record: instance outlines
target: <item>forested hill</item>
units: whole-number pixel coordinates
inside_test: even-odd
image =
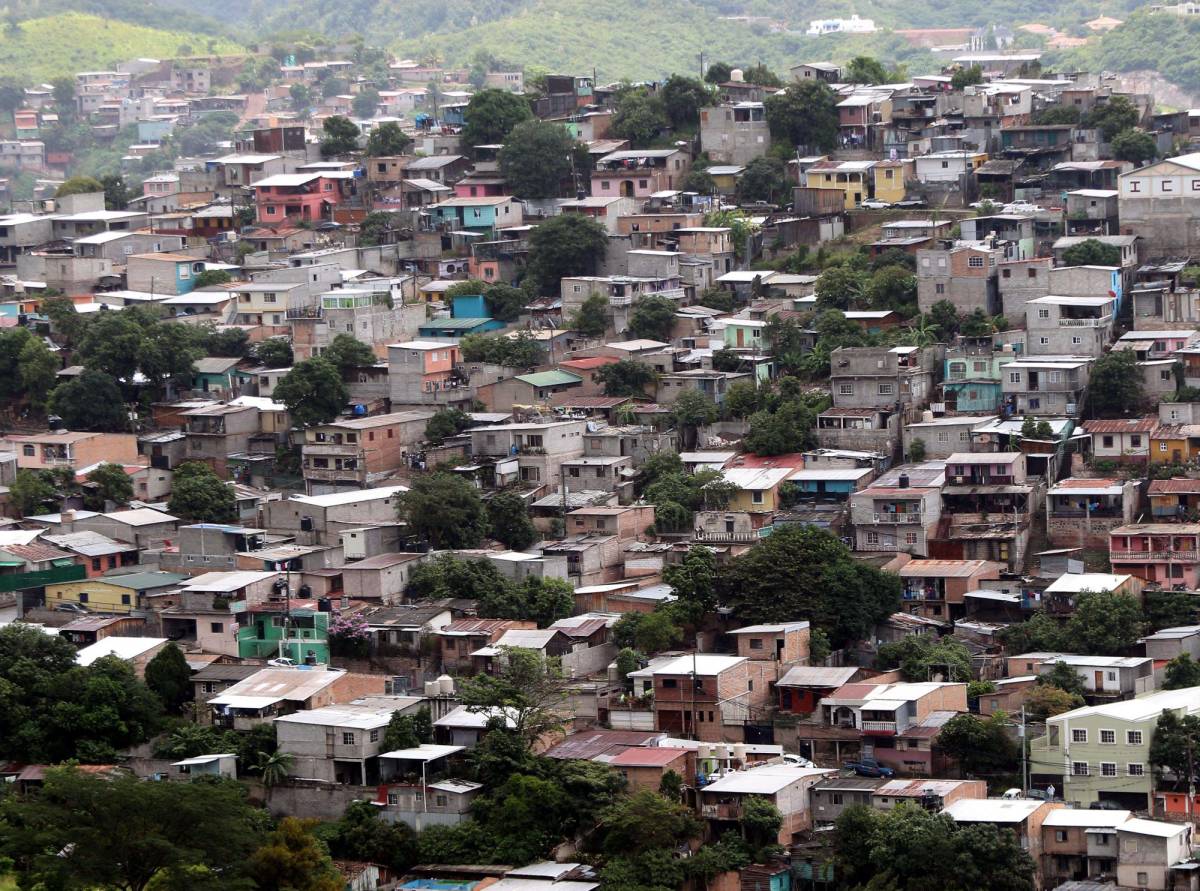
[[[1191,90],[1200,86],[1200,25],[1142,12],[1140,0],[928,0],[919,4],[890,0],[644,0],[210,0],[201,6],[192,0],[20,0],[6,7],[6,26],[0,37],[0,74],[68,74],[90,64],[140,54],[171,56],[182,48],[204,53],[211,46],[263,46],[274,40],[337,44],[358,40],[409,56],[439,59],[447,65],[466,65],[481,54],[518,66],[596,72],[602,80],[647,78],[698,70],[699,54],[745,66],[761,62],[782,71],[802,59],[844,60],[862,52],[916,70],[933,66],[934,59],[892,33],[891,29],[1002,26],[1012,28],[1035,21],[1076,37],[1089,33],[1083,23],[1104,13],[1127,21],[1125,25],[1068,54],[1050,52],[1046,58],[1094,70],[1156,70]],[[808,37],[804,33],[811,19],[855,15],[873,19],[881,30],[869,35]],[[77,13],[95,14],[109,22],[109,28],[78,27]],[[1035,47],[1040,38],[1018,31],[1018,46]]]

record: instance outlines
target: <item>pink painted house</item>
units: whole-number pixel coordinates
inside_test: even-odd
[[[1193,591],[1200,583],[1200,523],[1166,524],[1162,523],[1120,525],[1111,531],[1109,543],[1111,564],[1113,573],[1134,575],[1149,583],[1157,583],[1167,589],[1181,584]]]
[[[340,171],[281,173],[252,183],[255,194],[259,223],[276,224],[291,221],[315,222],[332,219],[333,208],[342,203],[354,190],[353,175]]]

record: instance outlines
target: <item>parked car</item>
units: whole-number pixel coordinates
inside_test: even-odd
[[[862,209],[888,209],[892,207],[890,203],[876,199],[868,199],[860,203],[859,207]]]
[[[71,602],[63,602],[58,604],[54,607],[54,611],[78,614],[88,614],[88,609],[80,604]]]
[[[786,764],[793,766],[808,768],[816,767],[813,762],[798,755],[790,753],[785,753],[781,756]]]
[[[1034,213],[1045,210],[1042,207],[1023,200],[1020,200],[1004,205],[1002,209],[1004,213]]]
[[[893,207],[900,208],[924,208],[928,206],[927,200],[921,199],[905,199],[895,203]]]
[[[267,661],[267,666],[289,668],[296,667],[296,663],[293,659],[286,657],[278,657]]]
[[[1007,800],[1013,800],[1028,799],[1045,801],[1050,800],[1048,794],[1044,791],[1035,789],[1031,789],[1025,792],[1018,788],[1010,788],[1005,791],[1001,797]]]
[[[894,774],[894,770],[879,764],[874,758],[863,758],[858,761],[844,763],[843,767],[853,771],[856,775],[871,778],[891,778]]]

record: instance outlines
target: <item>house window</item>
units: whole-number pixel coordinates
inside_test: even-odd
[[[1055,838],[1056,842],[1063,843],[1068,842],[1068,831],[1064,830],[1055,830]]]
[[[937,283],[935,286],[935,290],[936,294],[941,295],[945,293],[945,285],[942,283]]]
[[[1079,776],[1089,776],[1089,767],[1088,762],[1072,762],[1072,775]]]
[[[1050,315],[1049,309],[1043,308],[1038,309],[1038,319],[1049,319]]]
[[[443,794],[439,794],[435,796],[435,806],[440,807],[446,807],[448,804],[448,796]]]
[[[1127,730],[1126,733],[1127,741],[1127,745],[1134,746],[1140,746],[1143,742],[1143,734],[1141,730]]]
[[[1048,337],[1043,336],[1039,338],[1041,346],[1042,345],[1048,345],[1049,341]]]
[[[210,632],[214,634],[219,634],[223,633],[224,629],[224,623],[220,622],[211,622],[210,625]]]
[[[1148,872],[1138,872],[1136,875],[1136,884],[1143,887],[1149,884]],[[1130,841],[1130,848],[1131,852],[1136,851],[1136,841]]]
[[[86,592],[80,592],[78,596],[78,601],[81,603],[85,603],[89,602],[89,594]]]
[[[1020,372],[1010,372],[1009,377],[1010,383],[1014,383],[1018,384],[1021,383],[1021,376]]]
[[[355,734],[352,732],[343,732],[342,737],[343,745],[355,745]]]
[[[843,383],[839,385],[839,395],[849,396],[854,394],[854,389],[853,384],[847,383]]]
[[[1114,444],[1113,436],[1107,435],[1102,437],[1103,448],[1112,448]]]
[[[1080,345],[1082,342],[1082,338],[1079,336],[1072,336],[1072,345]]]
[[[1170,180],[1165,180],[1161,182],[1161,192],[1168,192],[1173,191],[1173,184]]]
[[[891,383],[882,383],[878,385],[878,395],[892,395],[894,392],[894,385]]]
[[[879,544],[879,533],[871,531],[866,533],[866,539],[867,543],[871,545],[875,545]]]
[[[1037,270],[1034,268],[1029,268],[1027,271],[1027,278],[1037,278]]]
[[[1141,439],[1140,435],[1131,435],[1130,439],[1130,443],[1131,447],[1136,448],[1140,448],[1141,444]]]
[[[1107,762],[1101,762],[1100,766],[1101,768],[1101,776],[1106,777],[1113,777],[1117,776],[1117,766],[1115,763]]]
[[[1072,730],[1072,743],[1085,744],[1088,742],[1088,733],[1086,729],[1074,728]]]
[[[204,682],[200,684],[202,693],[209,694],[216,692],[216,684],[213,682]]]
[[[981,268],[985,265],[983,256],[973,256],[968,258],[968,267],[975,268]]]
[[[1160,441],[1159,446],[1159,452],[1167,452],[1168,448],[1167,442],[1163,441]]]
[[[912,545],[916,545],[918,542],[918,532],[907,532],[905,535],[905,540],[906,544]]]
[[[34,457],[36,451],[34,446],[26,444],[22,447],[23,456],[30,457]]]
[[[757,504],[762,504],[764,499],[763,498],[763,491],[753,491],[752,494],[752,503]]]
[[[677,687],[677,680],[673,678],[665,678],[663,681],[663,687],[667,689],[673,689]]]
[[[1011,277],[1011,270],[1006,268],[1002,270],[1001,274],[1003,278],[1007,279]]]
[[[369,738],[370,742],[379,742],[379,729],[371,729],[369,732]]]

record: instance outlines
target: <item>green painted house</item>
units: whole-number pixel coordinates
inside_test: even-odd
[[[273,659],[281,656],[292,659],[298,665],[312,657],[318,663],[328,664],[330,656],[328,636],[329,613],[308,607],[293,607],[286,618],[282,602],[248,605],[242,602],[236,602],[230,606],[238,617],[237,641],[239,659]]]
[[[1071,806],[1086,807],[1099,800],[1110,801],[1128,809],[1147,810],[1153,807],[1153,780],[1149,755],[1157,719],[1165,709],[1182,716],[1200,714],[1200,686],[1178,690],[1153,692],[1133,699],[1072,710],[1047,719],[1046,735],[1031,741],[1031,774],[1035,786],[1055,785],[1057,794]]]

